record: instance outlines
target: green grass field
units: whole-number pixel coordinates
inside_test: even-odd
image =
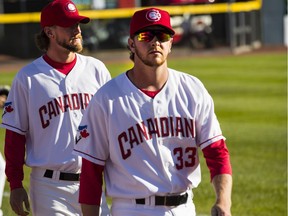
[[[254,53],[242,55],[230,56],[191,57],[174,59],[169,59],[169,66],[184,72],[194,75],[202,80],[214,99],[216,112],[224,134],[227,139],[227,144],[230,152],[233,169],[233,194],[232,199],[233,203],[232,212],[233,216],[287,216],[287,97],[287,60],[286,53]],[[215,197],[210,181],[208,171],[202,158],[202,182],[198,188],[194,190],[194,200],[198,216],[208,216]],[[128,62],[122,64],[118,63],[106,63],[113,76],[129,68],[132,64]],[[9,192],[8,185],[6,183],[2,206],[5,216],[12,215],[9,205]],[[10,73],[1,73],[0,84],[10,84],[15,74],[15,70]],[[3,152],[4,130],[0,128],[0,151]],[[24,186],[28,188],[28,178],[25,178]],[[26,168],[25,173],[30,172]]]

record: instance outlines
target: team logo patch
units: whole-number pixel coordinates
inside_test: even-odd
[[[12,105],[12,102],[6,102],[4,105],[3,113],[2,117],[3,116],[7,113],[10,113],[14,111],[14,109]]]
[[[161,15],[159,11],[154,9],[151,10],[150,10],[146,13],[146,17],[149,21],[154,22],[156,22],[160,20],[161,19]]]
[[[75,12],[76,10],[76,8],[74,4],[70,3],[69,2],[66,6],[66,10],[70,12]]]
[[[87,125],[83,125],[82,127],[81,124],[78,128],[76,139],[76,141],[75,139],[76,144],[83,138],[87,138],[89,135],[89,133],[87,129],[88,128]]]

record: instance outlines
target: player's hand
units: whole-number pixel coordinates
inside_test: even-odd
[[[225,206],[222,206],[218,204],[216,204],[212,207],[211,212],[211,216],[231,216],[230,208],[225,208]]]
[[[29,215],[30,207],[28,196],[26,190],[23,188],[16,188],[11,191],[10,198],[10,204],[12,209],[17,215],[24,216]],[[25,211],[23,207],[23,203],[24,203],[25,209]]]

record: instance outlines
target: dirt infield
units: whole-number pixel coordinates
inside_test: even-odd
[[[233,55],[232,51],[228,47],[223,47],[206,50],[193,50],[189,48],[182,48],[174,47],[171,54],[169,58],[180,58],[192,56],[206,56]],[[102,50],[91,53],[85,52],[83,54],[92,56],[99,59],[105,63],[114,62],[122,62],[129,61],[129,54],[127,49],[123,49],[121,50],[106,50],[102,51]],[[20,69],[25,65],[34,59],[22,59],[10,56],[0,54],[0,73],[14,72]],[[283,46],[268,46],[264,47],[247,52],[242,53],[239,55],[255,54],[259,53],[280,52],[287,52],[287,47]]]

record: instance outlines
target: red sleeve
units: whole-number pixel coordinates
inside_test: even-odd
[[[17,133],[10,130],[6,129],[5,142],[5,146],[4,151],[6,163],[5,174],[6,172],[7,179],[10,184],[10,189],[12,190],[16,188],[20,188],[23,187],[22,182],[24,178],[24,173],[23,168],[25,161],[25,146],[26,140],[25,136]]]
[[[90,205],[99,205],[99,207],[101,202],[102,188],[103,180],[102,175],[104,168],[104,166],[98,165],[91,162],[83,158],[82,159],[82,168],[80,180],[80,182],[79,203]]]
[[[204,155],[205,160],[206,158],[206,163],[210,171],[210,176],[211,182],[214,177],[215,176],[221,174],[231,174],[232,176],[232,169],[230,161],[230,156],[225,141],[222,139],[206,147],[202,150]]]

